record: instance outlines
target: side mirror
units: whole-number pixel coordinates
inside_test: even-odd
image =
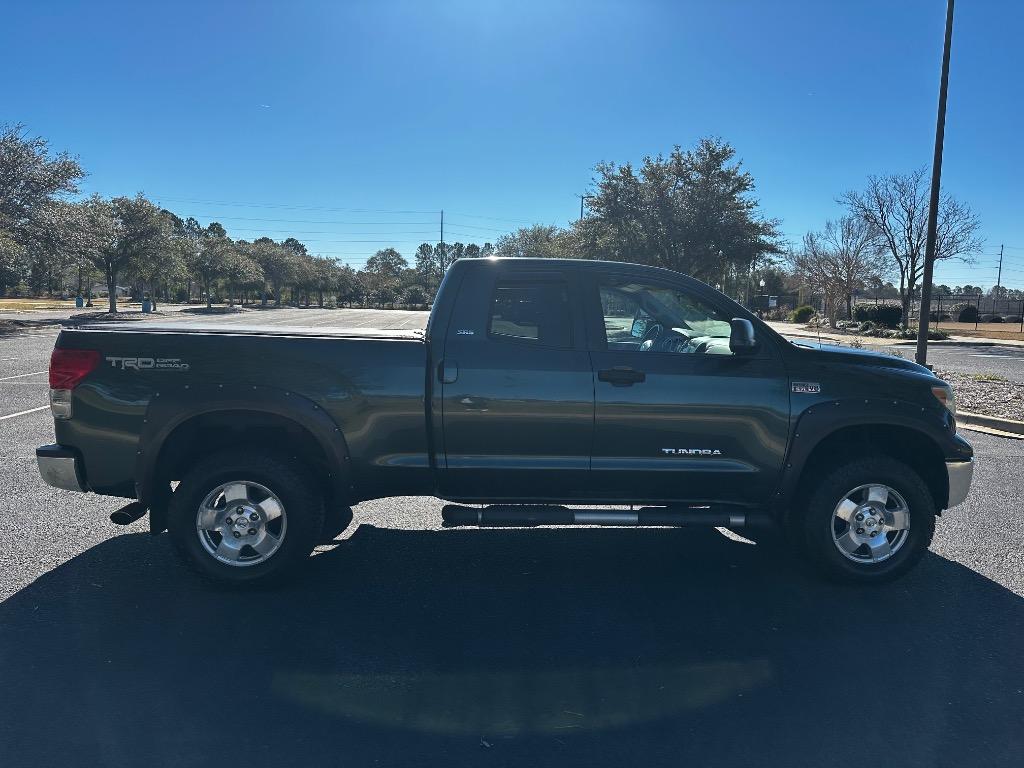
[[[729,342],[729,347],[732,353],[739,355],[746,354],[750,354],[756,351],[758,344],[755,338],[754,328],[752,324],[748,319],[742,318],[733,318],[730,322],[731,330]]]

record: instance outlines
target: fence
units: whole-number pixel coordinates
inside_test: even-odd
[[[933,295],[931,304],[930,319],[931,323],[940,327],[944,324],[963,327],[971,326],[976,329],[980,326],[1001,326],[1003,330],[1024,332],[1024,298],[1000,298],[975,294],[942,295]],[[899,298],[886,298],[858,296],[855,302],[857,305],[900,304]],[[910,305],[906,325],[912,326],[917,325],[920,314],[920,300],[913,300]]]

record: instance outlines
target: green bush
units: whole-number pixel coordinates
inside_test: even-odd
[[[902,308],[897,305],[883,305],[874,306],[871,319],[877,324],[889,328],[895,328],[899,326],[902,319]]]
[[[854,314],[855,318],[862,321],[870,321],[879,326],[883,326],[889,328],[895,328],[899,326],[902,319],[902,310],[899,305],[885,304],[878,305],[859,305],[855,307]]]
[[[990,314],[985,314],[980,317],[981,322],[986,323],[1002,323],[1003,319],[1000,315]]]
[[[928,338],[931,340],[944,340],[949,338],[949,334],[941,330],[930,327],[928,333]],[[916,340],[918,335],[919,329],[915,327],[903,329],[899,332],[904,339],[911,340]]]
[[[873,332],[876,328],[876,324],[869,320],[865,320],[861,325],[859,331],[862,333],[868,333]]]
[[[975,322],[979,319],[979,314],[977,306],[970,304],[962,306],[956,314],[958,322],[971,323]]]
[[[814,315],[815,311],[813,307],[808,305],[803,305],[798,307],[791,313],[790,317],[793,322],[802,323],[806,323]]]
[[[1022,320],[1021,316],[1008,316],[1003,319],[1007,323],[1020,323]]]

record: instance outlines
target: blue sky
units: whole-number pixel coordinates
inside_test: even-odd
[[[295,235],[317,252],[341,257],[357,266],[377,248],[394,243],[409,257],[418,242],[438,238],[438,210],[446,209],[446,241],[483,242],[526,222],[566,224],[576,215],[597,161],[634,161],[712,133],[732,142],[757,181],[762,208],[793,238],[841,213],[834,199],[872,174],[909,170],[931,160],[945,4],[944,0],[760,2],[511,2],[452,0],[442,2],[10,3],[4,9],[0,45],[5,77],[0,121],[19,122],[79,156],[90,173],[84,189],[108,195],[142,192],[182,215],[221,220],[234,237]],[[1024,287],[1024,207],[1021,196],[1024,59],[1019,42],[1024,2],[960,1],[956,12],[943,187],[971,204],[981,218],[986,246],[976,265],[942,264],[936,279],[951,284],[994,284],[1000,242],[1007,245],[1003,284]]]

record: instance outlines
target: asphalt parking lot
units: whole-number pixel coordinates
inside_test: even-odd
[[[150,538],[144,521],[121,528],[106,519],[120,500],[49,489],[36,474],[33,448],[53,440],[44,373],[56,332],[43,329],[0,337],[0,418],[0,440],[0,709],[0,765],[302,765],[781,765],[1017,766],[1024,761],[1024,523],[1024,442],[968,433],[979,459],[968,502],[942,516],[931,552],[908,578],[880,589],[843,588],[819,582],[779,553],[708,530],[441,530],[438,500],[399,498],[364,504],[356,509],[357,528],[320,549],[301,578],[280,590],[244,594],[209,587],[177,563],[165,537]],[[422,313],[259,311],[259,323],[416,326]]]

